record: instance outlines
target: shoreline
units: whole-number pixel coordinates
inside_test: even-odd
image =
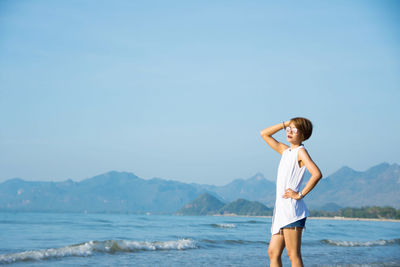
[[[396,219],[376,218],[360,218],[342,217],[338,216],[330,217],[313,217],[309,216],[311,217],[307,217],[307,219],[316,220],[331,220],[350,221],[374,221],[395,222],[400,223],[400,219]],[[227,214],[216,214],[211,216],[231,217],[238,217],[257,218],[272,218],[272,216],[257,216],[247,215]]]
[[[377,221],[394,222],[400,222],[400,220],[398,219],[377,218],[357,218],[345,217],[336,216],[332,217],[308,217],[308,219],[325,220],[335,220],[354,221]]]

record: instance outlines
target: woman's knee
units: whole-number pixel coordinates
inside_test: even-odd
[[[287,249],[287,253],[289,258],[291,262],[295,262],[301,260],[301,252],[297,250],[293,250]]]
[[[282,252],[285,246],[284,239],[283,235],[280,235],[276,234],[271,237],[270,243],[268,247],[268,254],[270,259],[280,259]]]
[[[268,255],[270,259],[276,259],[281,257],[281,251],[278,249],[269,247],[268,250]]]

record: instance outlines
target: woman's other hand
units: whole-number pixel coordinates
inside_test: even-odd
[[[286,188],[285,194],[284,192],[283,198],[288,199],[286,198],[291,198],[297,200],[301,199],[301,198],[298,193],[298,192],[295,191],[289,188],[287,190]]]

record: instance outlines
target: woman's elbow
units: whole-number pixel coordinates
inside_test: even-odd
[[[263,137],[271,137],[271,135],[268,131],[262,130],[261,132],[260,130],[260,135]]]
[[[313,180],[317,182],[322,179],[322,173],[318,171],[319,172],[311,173],[312,179],[313,177]]]

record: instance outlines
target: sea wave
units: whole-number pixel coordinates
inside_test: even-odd
[[[267,222],[263,221],[251,220],[247,221],[246,223],[255,224],[262,223],[260,224],[264,224]]]
[[[221,223],[219,224],[211,224],[211,226],[218,228],[236,228],[236,225],[231,223]]]
[[[256,220],[247,220],[243,221],[228,221],[227,223],[243,224],[264,224],[268,223],[266,221]]]
[[[197,248],[196,242],[191,239],[178,239],[180,240],[168,241],[158,241],[152,242],[142,241],[120,240],[92,241],[60,248],[54,248],[39,250],[26,251],[17,253],[0,255],[0,264],[11,263],[23,261],[45,260],[45,259],[65,257],[73,256],[80,257],[86,257],[91,255],[95,252],[102,253],[131,252],[167,250],[180,250],[193,249]]]
[[[224,245],[229,245],[227,246],[236,245],[247,245],[258,244],[262,244],[264,245],[269,243],[265,241],[258,241],[252,240],[254,241],[248,240],[243,240],[239,239],[235,240],[231,239],[223,240],[217,240],[203,239],[199,241],[201,242],[200,248],[201,246],[202,248],[204,244],[205,247],[210,247]]]
[[[323,239],[325,240],[321,240],[321,242],[326,244],[335,246],[352,247],[363,247],[382,246],[397,244],[400,244],[400,239],[381,240],[369,241],[344,241],[338,240],[340,241],[335,240]]]

